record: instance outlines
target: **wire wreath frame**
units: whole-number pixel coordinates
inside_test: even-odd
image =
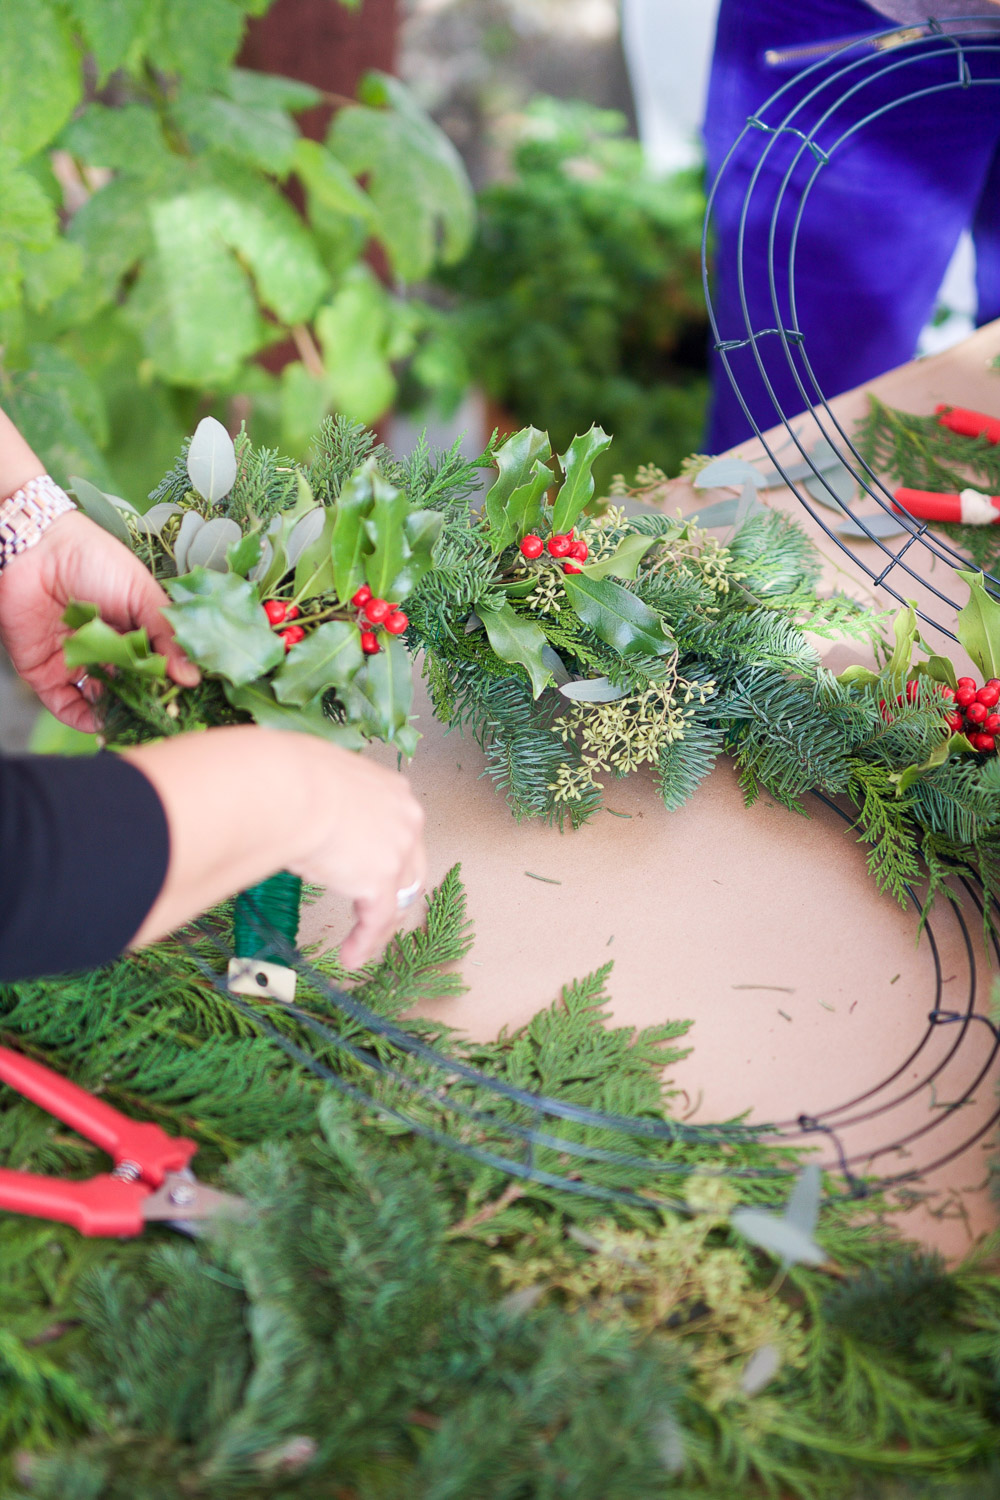
[[[838,1105],[767,1123],[693,1124],[667,1115],[653,1119],[610,1114],[516,1087],[379,1015],[325,976],[259,914],[258,931],[267,931],[266,954],[293,969],[322,1003],[323,1018],[302,1003],[279,1006],[335,1060],[332,1066],[297,1044],[257,1002],[230,992],[220,968],[190,946],[203,977],[234,1009],[295,1062],[347,1097],[380,1113],[395,1125],[515,1179],[534,1181],[582,1197],[685,1210],[684,1193],[614,1186],[593,1179],[601,1167],[640,1171],[643,1179],[675,1184],[694,1172],[737,1178],[792,1178],[798,1168],[790,1163],[758,1168],[726,1168],[726,1150],[741,1140],[799,1148],[824,1143],[822,1166],[836,1184],[827,1196],[863,1198],[875,1190],[906,1189],[958,1158],[995,1128],[1000,1106],[956,1143],[933,1143],[996,1068],[1000,1054],[1000,1029],[978,1008],[977,943],[966,912],[984,918],[982,893],[962,876],[961,899],[940,902],[957,929],[963,964],[960,1005],[946,1005],[936,913],[923,913],[916,891],[906,888],[931,954],[935,982],[923,1034],[885,1078]],[[1000,54],[1000,33],[994,44],[963,40],[930,21],[890,50],[873,49],[871,37],[813,64],[785,85],[751,118],[727,157],[722,173],[748,145],[760,153],[743,206],[739,239],[741,298],[747,326],[738,338],[724,337],[715,319],[707,270],[713,206],[721,174],[709,196],[703,245],[706,296],[715,344],[754,430],[783,478],[783,463],[751,416],[727,357],[735,349],[750,348],[781,422],[818,481],[830,489],[824,474],[814,465],[789,420],[810,411],[861,489],[909,533],[895,552],[847,509],[884,559],[876,569],[863,560],[816,510],[807,491],[792,480],[786,482],[828,537],[892,597],[903,601],[894,584],[915,574],[911,548],[923,548],[952,569],[966,561],[956,549],[891,509],[891,496],[860,455],[817,384],[795,315],[794,276],[798,232],[812,186],[843,140],[893,106],[886,103],[837,137],[835,119],[838,106],[864,86],[871,73],[904,81],[907,64],[916,56],[953,58],[956,76],[943,89],[1000,83],[1000,76],[978,80],[974,68],[980,53]],[[749,202],[774,141],[792,135],[800,146],[776,196],[770,222],[769,270],[774,326],[754,329],[749,318],[742,268]],[[853,1126],[891,1122],[894,1113],[938,1080],[969,1045],[975,1050],[975,1075],[960,1097],[928,1111],[928,1120],[873,1148],[853,1149],[845,1138]],[[775,228],[795,167],[808,154],[813,163],[795,210],[789,271],[790,306],[780,308],[773,259]],[[641,1155],[632,1141],[706,1145],[719,1151],[711,1166]],[[783,412],[769,377],[772,357],[790,364],[803,400],[799,412]],[[594,1146],[561,1132],[568,1126],[595,1128],[622,1141],[622,1149]],[[905,1162],[919,1143],[932,1159],[877,1173],[873,1162],[895,1155]],[[230,953],[215,927],[204,920],[197,929],[224,965]],[[789,90],[806,84],[806,92],[782,118],[778,115]],[[849,826],[851,816],[823,795],[813,795]],[[901,89],[896,104],[938,91]],[[958,606],[943,589],[927,585],[952,613]],[[1000,942],[990,930],[990,957],[1000,967]],[[465,1088],[488,1098],[488,1106],[459,1096]],[[954,1031],[940,1056],[934,1053],[944,1031]],[[925,623],[952,635],[939,621],[921,613]],[[902,37],[897,27],[882,34],[883,40]],[[375,1081],[393,1097],[375,1097]]]

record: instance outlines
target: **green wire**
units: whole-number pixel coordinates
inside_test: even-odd
[[[234,921],[234,953],[239,958],[256,958],[263,962],[284,963],[285,957],[267,948],[271,933],[277,933],[291,946],[295,947],[298,931],[302,884],[301,878],[283,871],[241,892],[236,899]]]

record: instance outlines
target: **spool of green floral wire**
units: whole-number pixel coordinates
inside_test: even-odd
[[[233,944],[234,956],[230,964],[229,987],[239,992],[258,994],[268,992],[283,1000],[294,996],[294,971],[287,967],[287,954],[275,941],[276,936],[294,949],[298,933],[302,886],[301,878],[286,872],[280,872],[240,893],[235,902]]]

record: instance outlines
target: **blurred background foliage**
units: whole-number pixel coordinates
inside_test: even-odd
[[[581,103],[529,102],[533,90],[585,88],[596,105],[628,100],[612,0],[525,5],[516,0],[410,0],[405,17],[387,0],[354,0],[357,28],[403,24],[393,65],[407,83],[383,71],[351,76],[350,96],[264,70],[246,41],[256,28],[279,20],[294,31],[306,0],[201,0],[3,0],[0,23],[0,398],[59,479],[76,473],[140,503],[200,417],[211,411],[233,430],[246,418],[256,439],[301,457],[322,417],[332,410],[372,423],[403,407],[424,415],[454,411],[470,384],[484,388],[513,421],[548,425],[559,443],[598,420],[617,436],[608,471],[652,460],[668,468],[698,444],[704,395],[704,325],[697,263],[702,191],[694,173],[659,180],[646,169],[625,117]],[[596,73],[565,61],[570,36],[579,59],[604,59]],[[532,72],[527,54],[551,61]]]

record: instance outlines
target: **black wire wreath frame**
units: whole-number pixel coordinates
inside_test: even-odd
[[[325,1009],[351,1026],[351,1036],[296,1003],[280,1006],[345,1064],[343,1070],[329,1066],[286,1035],[257,1003],[228,991],[225,976],[192,945],[192,955],[204,978],[245,1018],[298,1064],[342,1094],[390,1119],[395,1125],[518,1180],[530,1180],[578,1196],[684,1210],[684,1198],[587,1180],[587,1165],[638,1169],[645,1179],[678,1180],[695,1173],[745,1179],[789,1178],[795,1167],[726,1168],[726,1149],[741,1140],[805,1147],[819,1139],[827,1143],[822,1168],[843,1185],[828,1195],[856,1197],[913,1184],[952,1162],[995,1129],[1000,1107],[960,1141],[919,1166],[876,1174],[872,1163],[880,1157],[907,1155],[911,1146],[940,1132],[989,1076],[1000,1056],[1000,1028],[977,1008],[976,942],[965,911],[984,917],[982,892],[961,875],[961,899],[940,902],[957,925],[965,966],[962,1005],[945,1005],[940,947],[931,913],[923,913],[915,889],[906,889],[928,945],[934,972],[934,993],[923,1035],[886,1078],[839,1105],[770,1123],[695,1124],[668,1117],[649,1119],[615,1115],[514,1086],[377,1014],[352,994],[336,986],[272,928],[265,943],[268,957],[280,956],[323,1000]],[[716,347],[752,426],[789,487],[825,532],[877,585],[902,602],[889,577],[895,570],[916,578],[908,553],[917,544],[954,569],[966,561],[957,550],[891,509],[891,496],[858,452],[815,380],[795,314],[794,279],[798,232],[810,191],[826,163],[845,140],[895,105],[951,88],[1000,83],[1000,78],[976,79],[972,64],[980,52],[1000,52],[996,43],[964,42],[932,20],[890,50],[876,49],[871,38],[820,60],[789,81],[746,123],[709,195],[703,242],[704,288]],[[863,491],[907,529],[909,539],[895,552],[870,530],[862,516],[852,517],[888,561],[873,569],[818,514],[806,492],[786,476],[781,461],[752,417],[726,355],[751,347],[780,421],[817,479],[838,499],[805,450],[790,421],[809,410]],[[739,234],[740,286],[746,330],[739,339],[723,339],[716,322],[708,276],[712,210],[719,182],[738,152],[756,140],[761,152],[743,203]],[[749,202],[774,141],[790,133],[801,142],[775,199],[770,225],[769,266],[775,326],[757,330],[750,325],[742,267]],[[965,1044],[989,1037],[974,1078],[959,1098],[929,1111],[929,1120],[877,1149],[850,1152],[842,1139],[847,1128],[885,1118],[935,1082]],[[902,77],[913,58],[951,55],[957,72],[952,82],[899,95],[821,147],[816,131],[830,129],[838,106],[864,86],[866,71]],[[780,315],[773,257],[776,223],[796,164],[807,151],[816,163],[796,208],[789,263],[791,322]],[[698,1165],[594,1146],[558,1133],[560,1123],[596,1128],[627,1139],[718,1147],[716,1161]],[[804,403],[800,412],[783,412],[767,372],[772,353],[789,361]],[[816,83],[777,124],[764,122],[790,90],[807,79]],[[457,1080],[494,1099],[490,1109],[450,1097]],[[202,921],[198,935],[225,961],[230,955],[216,928]],[[942,1027],[954,1027],[955,1039],[937,1059],[927,1056]],[[443,1123],[433,1125],[407,1105],[418,1100],[430,1105]],[[555,1152],[564,1171],[551,1171],[535,1158],[538,1151]],[[827,102],[807,130],[802,111],[825,95]],[[394,1102],[375,1095],[366,1080],[395,1086]],[[814,796],[848,825],[851,816],[817,791]],[[1000,943],[992,926],[987,940],[993,961],[1000,968]],[[482,1135],[505,1137],[510,1146],[494,1149],[480,1144]],[[952,612],[958,607],[943,590],[929,587]],[[876,39],[896,42],[905,33],[894,27]],[[923,622],[955,638],[940,622],[920,612]],[[510,1119],[494,1111],[515,1106],[522,1118]],[[844,80],[847,86],[831,103],[829,90]]]

